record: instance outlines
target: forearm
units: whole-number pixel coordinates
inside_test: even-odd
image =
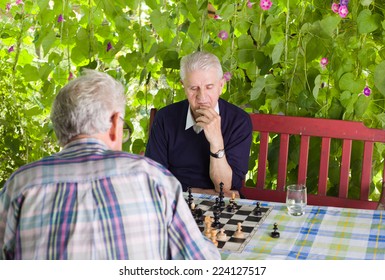
[[[219,158],[210,157],[210,177],[215,187],[215,189],[218,193],[220,190],[220,183],[223,183],[223,191],[228,194],[231,192],[232,180],[232,170],[230,166],[227,161],[226,156]]]

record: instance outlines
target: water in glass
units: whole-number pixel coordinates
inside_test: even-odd
[[[295,216],[300,216],[304,214],[305,212],[305,208],[307,204],[307,194],[306,187],[307,186],[303,185],[293,184],[295,185],[291,185],[287,186],[286,207],[287,205],[288,212],[290,215]]]

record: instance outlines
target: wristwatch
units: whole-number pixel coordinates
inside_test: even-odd
[[[218,150],[216,153],[212,153],[210,150],[210,155],[215,158],[222,158],[225,154],[225,150],[223,149]]]

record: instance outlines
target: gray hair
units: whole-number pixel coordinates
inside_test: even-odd
[[[85,69],[82,73],[83,75],[71,81],[61,89],[56,97],[51,110],[51,118],[54,130],[60,145],[65,145],[74,137],[82,134],[89,135],[106,132],[111,126],[111,116],[115,113],[120,113],[124,118],[126,99],[123,85],[107,74],[93,70]]]
[[[218,78],[223,78],[223,72],[221,64],[217,56],[211,53],[205,52],[196,52],[189,55],[185,56],[181,59],[180,66],[180,77],[183,82],[186,77],[187,73],[192,72],[196,70],[206,70],[212,68],[216,68],[218,72]]]

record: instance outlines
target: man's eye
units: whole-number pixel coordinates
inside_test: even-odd
[[[215,86],[213,85],[207,85],[206,89],[207,87],[207,89],[211,89]]]

